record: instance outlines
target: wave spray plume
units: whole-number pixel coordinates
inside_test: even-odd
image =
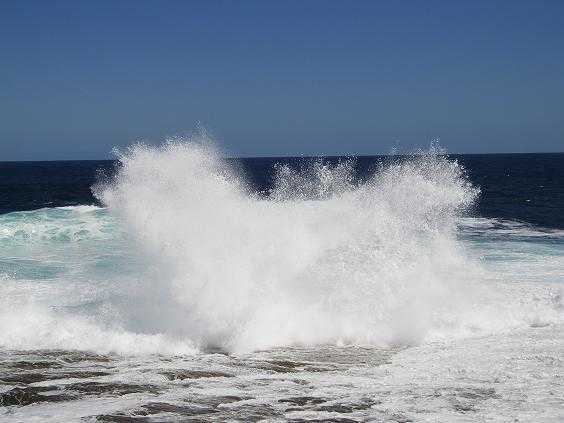
[[[95,187],[98,198],[122,219],[128,232],[143,251],[149,274],[137,295],[148,297],[144,317],[158,330],[189,338],[202,347],[216,346],[237,351],[284,345],[333,343],[378,344],[409,343],[440,335],[458,324],[461,311],[469,303],[475,272],[456,239],[456,217],[474,203],[479,191],[465,180],[463,169],[455,162],[433,152],[381,166],[365,182],[354,182],[354,162],[346,161],[335,164],[313,162],[300,171],[287,166],[277,166],[273,186],[267,198],[253,193],[227,162],[208,145],[193,141],[171,141],[157,148],[137,144],[119,155],[119,169],[114,180]]]

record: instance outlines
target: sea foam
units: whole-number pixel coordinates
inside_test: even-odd
[[[357,178],[354,159],[337,161],[305,160],[297,166],[275,165],[270,191],[257,193],[230,161],[223,159],[210,142],[196,137],[186,140],[174,140],[157,147],[137,144],[119,153],[115,175],[101,179],[93,189],[104,207],[54,208],[0,215],[0,242],[7,254],[0,262],[0,324],[0,346],[12,349],[84,349],[102,352],[188,354],[216,347],[233,353],[290,345],[404,345],[487,333],[528,325],[543,325],[562,320],[562,293],[545,285],[518,283],[521,276],[510,272],[485,269],[477,255],[460,236],[460,216],[467,216],[480,192],[468,182],[463,167],[437,150],[384,160],[363,180]],[[464,226],[473,225],[474,219],[464,219]]]
[[[168,321],[164,321],[157,307],[155,316],[169,331],[185,335],[201,345],[218,346],[232,350],[243,350],[295,344],[346,343],[384,344],[417,342],[452,322],[448,314],[458,315],[472,289],[476,271],[455,238],[455,218],[473,204],[479,192],[464,177],[464,171],[456,162],[433,152],[381,165],[365,182],[354,182],[354,161],[331,164],[315,161],[296,169],[277,165],[273,186],[267,198],[255,195],[231,167],[210,146],[195,142],[170,141],[159,148],[135,145],[119,155],[119,169],[113,181],[97,186],[96,192],[101,201],[121,217],[137,244],[141,246],[153,271],[143,289],[150,293],[157,292]]]

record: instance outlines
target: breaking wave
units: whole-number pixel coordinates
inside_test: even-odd
[[[0,243],[14,252],[3,264],[2,298],[0,345],[10,348],[72,348],[133,353],[137,352],[188,353],[214,346],[236,352],[287,345],[344,344],[407,344],[502,329],[532,322],[559,319],[562,313],[547,300],[530,306],[491,284],[492,279],[457,236],[457,220],[472,207],[480,191],[466,180],[463,167],[436,150],[380,164],[366,180],[357,181],[354,160],[331,163],[319,160],[302,163],[301,168],[277,165],[271,190],[266,195],[255,193],[235,169],[208,144],[196,140],[176,141],[157,147],[135,145],[120,154],[116,174],[93,187],[96,195],[106,208],[49,209],[1,215]],[[37,272],[25,272],[35,265]]]

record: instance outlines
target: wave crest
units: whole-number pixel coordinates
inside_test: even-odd
[[[466,257],[455,237],[455,217],[475,202],[478,192],[464,177],[464,171],[458,163],[433,152],[380,165],[366,181],[355,181],[353,161],[306,163],[299,169],[278,165],[271,194],[265,199],[252,194],[244,181],[213,149],[193,141],[189,142],[171,141],[158,148],[136,145],[119,155],[120,166],[115,179],[96,188],[98,198],[122,218],[129,232],[144,249],[152,273],[142,290],[157,296],[154,319],[169,330],[189,337],[201,345],[216,345],[236,351],[291,344],[346,343],[392,343],[417,341],[451,323],[448,314],[456,315],[463,302],[462,293],[471,290],[474,266]]]

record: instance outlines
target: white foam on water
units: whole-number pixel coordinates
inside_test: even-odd
[[[206,140],[174,140],[157,147],[135,145],[120,154],[116,177],[99,183],[94,191],[107,208],[88,206],[11,213],[0,217],[0,239],[9,255],[0,259],[2,302],[0,323],[9,329],[0,333],[0,346],[13,349],[64,348],[126,353],[187,353],[215,346],[235,353],[288,345],[407,345],[489,333],[523,326],[559,322],[562,318],[558,287],[506,283],[521,276],[485,266],[459,234],[459,219],[474,202],[480,192],[468,182],[460,165],[434,150],[379,165],[365,182],[354,182],[354,161],[329,164],[321,161],[303,162],[300,169],[277,165],[274,185],[268,196],[254,194],[246,183]]]
[[[158,148],[136,145],[119,155],[121,167],[114,182],[97,187],[98,197],[125,222],[128,231],[142,247],[154,272],[145,290],[157,296],[169,313],[165,318],[157,307],[151,319],[161,320],[163,326],[204,346],[218,346],[235,352],[286,345],[345,344],[409,344],[428,340],[492,330],[527,323],[531,312],[516,313],[510,301],[492,302],[496,289],[484,283],[484,270],[466,254],[464,247],[456,238],[456,218],[474,203],[479,191],[468,183],[459,164],[433,151],[379,167],[368,181],[358,184],[353,183],[354,163],[324,164],[318,160],[298,170],[278,165],[274,185],[268,200],[250,194],[244,182],[208,144],[171,141]],[[540,319],[558,319],[557,315],[549,306]]]
[[[28,386],[51,386],[56,394],[75,382],[149,385],[159,389],[128,394],[81,395],[62,403],[40,403],[0,408],[0,414],[5,421],[95,421],[98,414],[115,413],[128,417],[153,402],[201,407],[218,396],[239,396],[242,400],[219,405],[215,411],[225,419],[249,420],[254,412],[273,411],[272,421],[341,418],[390,421],[562,421],[564,410],[561,375],[564,322],[564,238],[560,232],[511,221],[466,217],[479,192],[468,183],[459,164],[434,151],[381,164],[365,182],[355,182],[353,160],[330,165],[321,161],[305,162],[297,169],[278,165],[272,190],[267,196],[254,194],[237,172],[207,143],[196,139],[170,142],[158,147],[134,146],[119,155],[120,164],[115,179],[101,182],[94,190],[106,207],[68,207],[0,215],[0,357],[10,373],[10,362],[45,360],[45,349],[62,351],[48,357],[64,365],[59,379],[33,383]],[[170,380],[163,375],[167,370],[224,372],[234,377],[213,377],[192,381]],[[84,358],[65,361],[70,349],[113,354],[100,363]],[[65,379],[67,370],[107,370],[106,376]],[[287,400],[314,397],[322,402],[298,407]],[[217,346],[231,355],[201,353]],[[181,417],[164,413],[152,417],[166,419]],[[0,383],[0,393],[15,386]],[[286,362],[295,367],[279,372]],[[58,368],[43,370],[51,377]]]
[[[29,211],[13,212],[0,215],[0,242],[8,247],[20,244],[26,244],[42,242],[70,242],[93,238],[109,239],[113,237],[112,231],[116,229],[112,225],[111,219],[103,215],[103,209],[95,206],[70,206],[68,207],[46,208]]]

